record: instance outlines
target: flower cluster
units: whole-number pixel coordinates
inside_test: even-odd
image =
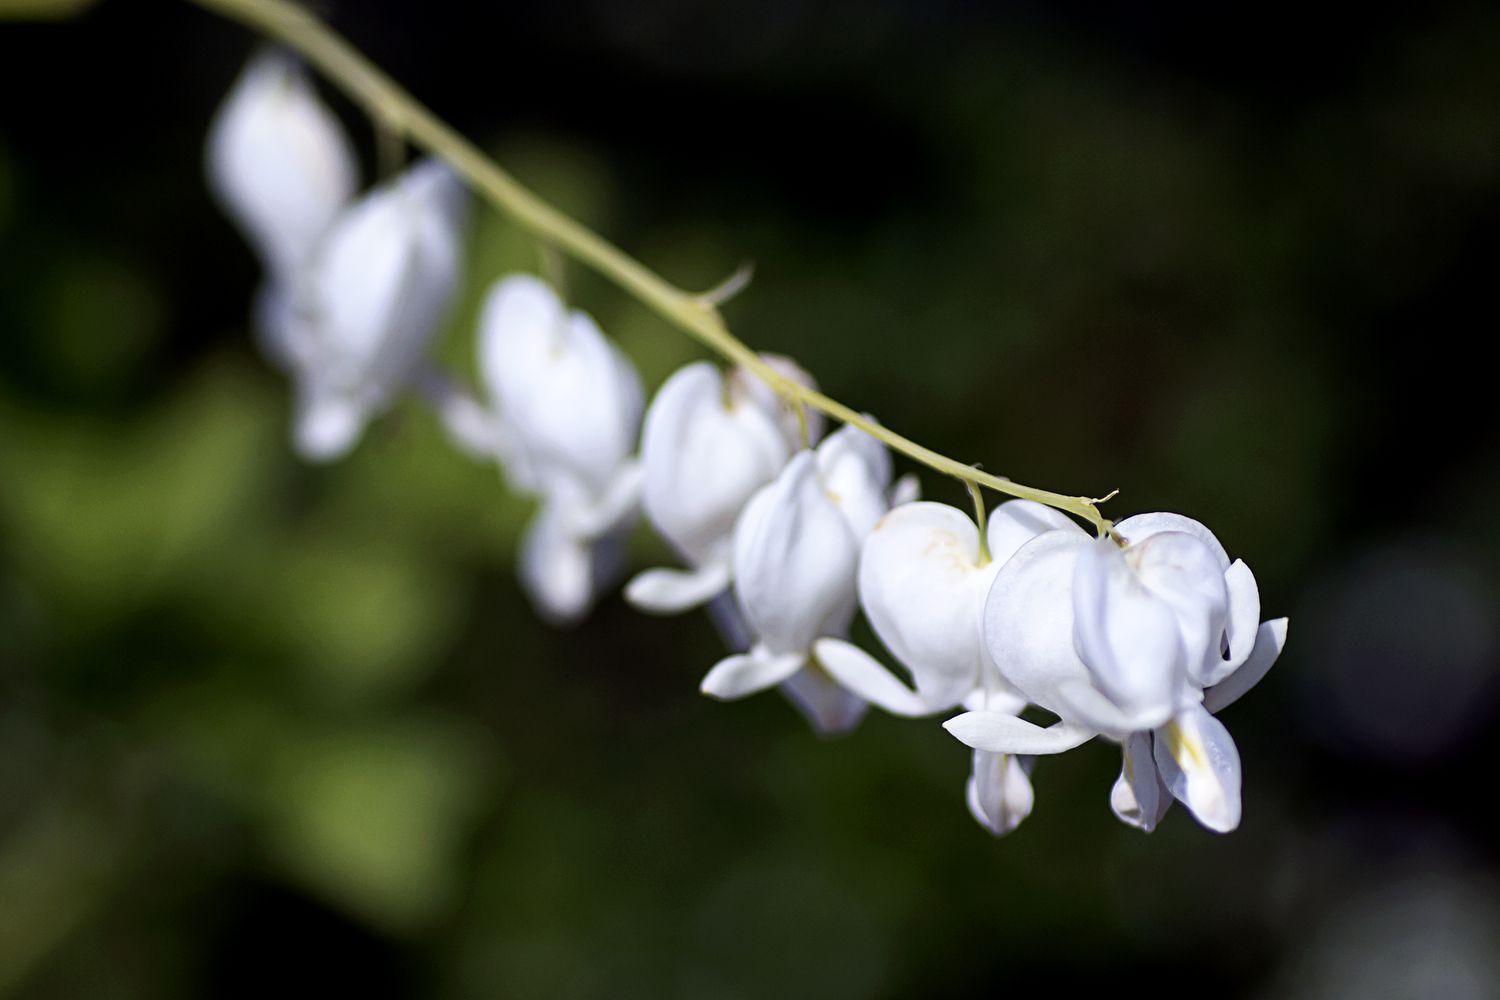
[[[624,586],[628,602],[655,615],[708,607],[730,650],[700,682],[703,693],[728,701],[777,687],[822,734],[849,731],[871,707],[909,718],[951,715],[944,727],[973,752],[966,799],[975,819],[997,835],[1013,830],[1033,809],[1033,760],[1102,737],[1121,746],[1122,769],[1109,800],[1121,820],[1150,832],[1175,799],[1212,831],[1232,830],[1240,819],[1240,761],[1230,734],[1213,715],[1254,685],[1274,663],[1286,638],[1286,618],[1261,623],[1257,582],[1203,524],[1165,512],[1128,518],[1095,539],[1056,509],[1020,499],[975,514],[918,498],[914,477],[893,481],[892,456],[872,434],[850,425],[824,436],[820,414],[792,405],[813,380],[788,358],[762,358],[780,381],[775,388],[753,372],[693,362],[666,379],[648,406],[635,367],[587,314],[569,308],[549,284],[528,274],[503,277],[487,292],[477,334],[480,391],[471,392],[429,367],[425,353],[454,295],[462,245],[463,195],[455,177],[440,164],[424,163],[358,197],[350,143],[294,62],[268,53],[253,60],[217,117],[208,145],[211,186],[262,258],[266,276],[255,313],[263,350],[294,382],[294,446],[309,460],[332,460],[354,448],[366,425],[408,392],[432,402],[457,446],[502,468],[510,485],[538,501],[519,556],[521,583],[541,615],[557,624],[577,621],[621,578],[623,541],[642,515],[675,553],[682,566],[647,569]],[[861,611],[902,674],[850,640],[850,627]]]

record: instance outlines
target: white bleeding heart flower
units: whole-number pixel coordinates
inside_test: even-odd
[[[1022,545],[998,573],[984,609],[985,643],[999,671],[1031,701],[1057,714],[1063,723],[1048,730],[994,713],[972,712],[946,723],[951,732],[972,747],[993,752],[1056,752],[1068,746],[1047,747],[1042,735],[1074,732],[1103,734],[1123,745],[1126,762],[1111,799],[1120,817],[1144,827],[1154,826],[1162,811],[1157,780],[1212,830],[1234,829],[1240,818],[1238,754],[1227,732],[1208,712],[1242,694],[1269,669],[1284,642],[1286,619],[1255,625],[1260,603],[1253,577],[1242,562],[1231,563],[1214,536],[1198,522],[1174,514],[1151,514],[1125,520],[1116,527],[1122,543],[1065,530],[1045,533]]]
[[[997,837],[1012,832],[1031,813],[1034,802],[1034,791],[1027,771],[1033,758],[974,750],[971,772],[966,785],[966,800],[971,813],[978,822]]]
[[[638,608],[655,613],[676,613],[707,602],[728,588],[732,575],[732,536],[736,521],[751,496],[777,476],[801,442],[794,415],[789,424],[783,404],[759,378],[737,368],[726,376],[712,363],[700,362],[684,366],[665,381],[647,410],[642,437],[643,505],[645,516],[688,564],[689,570],[655,569],[642,572],[627,585],[626,596]],[[765,359],[782,366],[791,375],[792,363]]]
[[[313,259],[306,303],[287,318],[287,335],[299,399],[293,437],[299,453],[310,460],[330,460],[346,454],[357,442],[369,420],[380,413],[419,376],[423,356],[451,303],[459,274],[463,192],[452,172],[440,164],[426,161],[364,196],[337,219]]]
[[[543,499],[522,543],[522,583],[543,616],[558,624],[581,619],[621,566],[622,537],[635,518],[639,503],[640,467],[632,456],[644,404],[640,379],[630,361],[585,312],[568,310],[549,284],[524,273],[499,280],[487,295],[480,320],[479,368],[493,405],[495,451],[514,485]]]
[[[332,222],[352,197],[357,183],[356,160],[348,138],[334,115],[320,100],[302,67],[286,55],[269,49],[251,60],[216,114],[209,134],[206,163],[211,190],[254,246],[273,281],[282,285],[298,277]]]
[[[778,685],[822,732],[850,729],[864,715],[865,700],[842,686],[825,670],[814,654],[814,644],[822,637],[845,635],[855,613],[859,544],[871,506],[883,503],[889,483],[889,460],[881,447],[861,431],[846,427],[823,443],[816,452],[804,450],[794,456],[773,483],[758,491],[746,506],[734,530],[734,589],[745,621],[755,641],[748,652],[731,655],[717,664],[703,680],[702,691],[720,699],[735,699]]]
[[[1013,694],[989,662],[982,635],[982,615],[988,592],[1005,559],[1026,540],[1044,531],[1074,528],[1065,515],[1032,501],[1013,500],[999,505],[987,520],[985,553],[975,521],[954,506],[922,501],[897,507],[881,518],[862,546],[858,578],[859,602],[878,637],[913,677],[915,693],[901,685],[865,652],[841,640],[822,640],[818,655],[833,675],[877,705],[901,715],[924,714],[946,710],[970,700],[999,699]]]

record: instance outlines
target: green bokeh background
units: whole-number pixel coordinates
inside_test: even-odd
[[[1203,519],[1256,570],[1267,615],[1293,615],[1290,651],[1264,686],[1225,715],[1245,761],[1245,824],[1216,838],[1179,810],[1150,838],[1117,824],[1107,804],[1119,757],[1101,745],[1038,764],[1036,813],[1011,837],[992,842],[963,809],[968,753],[935,724],[872,716],[848,738],[819,740],[775,694],[725,706],[698,697],[696,681],[721,652],[707,620],[642,618],[613,595],[576,631],[541,626],[514,581],[515,546],[530,505],[446,445],[434,418],[413,401],[380,422],[349,461],[311,469],[289,452],[287,387],[254,353],[246,328],[254,264],[202,190],[200,147],[209,116],[250,47],[244,34],[188,7],[107,0],[75,23],[0,27],[0,997],[258,996],[288,986],[388,997],[938,997],[1026,990],[1145,989],[1202,996],[1369,996],[1318,949],[1343,932],[1374,961],[1382,929],[1338,923],[1384,884],[1419,885],[1458,929],[1446,937],[1479,997],[1500,992],[1494,827],[1485,818],[1496,759],[1496,646],[1461,662],[1472,691],[1452,740],[1424,753],[1384,752],[1327,706],[1319,650],[1379,621],[1337,613],[1342,590],[1382,578],[1371,551],[1434,561],[1457,592],[1391,692],[1416,691],[1410,727],[1444,723],[1420,710],[1423,684],[1449,684],[1442,615],[1495,611],[1497,441],[1490,363],[1500,150],[1500,17],[1464,4],[1338,20],[1266,11],[1243,17],[955,4],[771,5],[336,5],[333,21],[533,186],[683,287],[709,287],[750,258],[757,278],[725,314],[745,340],[798,357],[832,394],[939,450],[1029,483],[1096,496],[1120,487],[1109,513],[1175,509]],[[469,376],[476,303],[495,276],[537,264],[533,242],[482,208],[471,221],[466,290],[436,355]],[[701,351],[640,306],[576,269],[569,290],[626,349],[651,387]],[[632,545],[636,567],[668,558],[643,528]],[[1393,978],[1384,996],[1423,996],[1436,980]],[[929,497],[961,503],[957,486],[924,477]],[[367,126],[336,104],[367,147]]]

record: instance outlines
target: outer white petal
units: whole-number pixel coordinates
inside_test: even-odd
[[[1216,713],[1236,701],[1262,679],[1279,657],[1285,642],[1288,626],[1288,618],[1279,618],[1261,624],[1252,650],[1244,664],[1223,681],[1204,692],[1203,706],[1208,712]]]
[[[1191,535],[1207,546],[1214,554],[1220,565],[1221,571],[1229,569],[1230,560],[1222,545],[1211,531],[1202,523],[1183,515],[1166,512],[1155,512],[1131,516],[1115,523],[1115,531],[1130,544],[1138,544],[1153,535],[1165,532],[1179,532]]]
[[[1034,791],[1022,761],[1015,756],[974,751],[972,769],[966,787],[966,799],[971,813],[978,822],[996,836],[1002,836],[1012,831],[1031,813],[1034,802]]]
[[[700,686],[702,693],[721,700],[736,700],[781,684],[800,670],[805,662],[805,657],[799,654],[776,654],[757,644],[748,654],[733,654],[717,663],[704,678]]]
[[[1001,503],[988,515],[986,537],[991,557],[996,564],[1003,566],[1018,549],[1033,538],[1048,531],[1059,530],[1084,538],[1088,535],[1076,522],[1058,510],[1033,501],[1014,499]]]
[[[1239,825],[1241,814],[1241,766],[1237,749],[1226,728],[1201,706],[1195,706],[1180,713],[1153,735],[1154,756],[1163,781],[1174,797],[1185,804],[1202,825],[1217,832],[1229,832]]]
[[[793,457],[775,482],[759,491],[746,506],[734,532],[734,588],[748,623],[763,643],[777,653],[806,652],[820,635],[842,635],[854,613],[857,546],[839,510],[828,497],[820,483],[814,453],[806,450]]]
[[[930,714],[945,706],[932,707],[916,692],[907,687],[869,653],[844,639],[822,638],[813,643],[814,657],[829,675],[843,687],[864,700],[892,714],[905,717],[918,717]]]
[[[898,507],[881,519],[862,545],[858,581],[861,606],[878,637],[911,672],[918,691],[935,710],[956,705],[980,685],[983,656],[981,622],[985,598],[1000,566],[996,561],[980,567],[978,530],[969,516],[950,506],[931,502],[917,502]]]
[[[868,709],[868,703],[840,685],[813,662],[781,684],[781,691],[805,717],[817,732],[823,735],[834,735],[846,732],[857,726]]]
[[[1111,791],[1111,806],[1117,817],[1127,824],[1149,833],[1157,827],[1173,801],[1170,791],[1162,781],[1153,756],[1151,733],[1144,732],[1131,735],[1122,745],[1122,771]]]
[[[846,426],[827,438],[816,450],[820,479],[826,492],[838,507],[857,539],[864,539],[889,508],[886,494],[890,486],[891,461],[885,446],[865,432],[851,426]]]
[[[1188,677],[1201,688],[1223,668],[1222,648],[1228,617],[1228,595],[1225,575],[1218,565],[1214,552],[1195,537],[1182,532],[1162,532],[1126,549],[1123,557],[1142,584],[1172,609],[1183,644]]]
[[[571,624],[583,617],[591,607],[597,591],[593,550],[589,542],[566,531],[566,513],[553,503],[544,503],[533,517],[522,541],[520,556],[520,579],[535,608],[544,619],[554,624]]]
[[[307,380],[358,399],[373,412],[381,409],[416,374],[422,356],[445,313],[456,287],[459,262],[459,224],[452,207],[456,182],[446,168],[425,162],[361,200],[340,217],[321,246],[315,267],[315,295],[318,337],[317,358],[303,374]]]
[[[639,511],[642,472],[639,462],[633,458],[626,458],[618,465],[612,478],[605,482],[599,494],[585,498],[572,513],[571,529],[583,537],[599,537],[634,523]]]
[[[354,152],[339,122],[317,96],[307,76],[291,58],[269,50],[252,59],[213,120],[208,141],[207,166],[211,189],[253,244],[276,283],[287,283],[299,272],[338,213],[351,198],[357,182]]]
[[[1070,722],[1085,722],[1072,706],[1079,700],[1073,690],[1090,691],[1102,703],[1101,710],[1089,712],[1087,724],[1118,739],[1140,727],[1093,688],[1092,676],[1075,649],[1072,580],[1079,555],[1092,545],[1084,533],[1061,529],[1043,534],[1022,546],[1000,569],[990,590],[984,609],[983,636],[990,657],[1002,677],[1032,702]]]
[[[640,610],[654,614],[677,614],[708,602],[723,594],[729,586],[731,578],[730,564],[727,554],[722,558],[712,560],[693,570],[678,570],[662,568],[646,570],[634,577],[625,588],[625,599]]]
[[[773,480],[791,453],[776,419],[721,377],[718,368],[704,361],[681,368],[664,382],[646,413],[642,439],[643,509],[655,529],[692,563],[704,561],[730,536],[742,508],[756,490]]]
[[[504,420],[525,448],[544,489],[558,475],[577,481],[592,496],[600,493],[635,446],[643,402],[640,381],[631,363],[584,312],[567,312],[550,288],[531,276],[516,275],[500,280],[489,294],[481,319],[480,368]]]
[[[1173,608],[1146,586],[1127,562],[1125,553],[1108,539],[1099,539],[1088,545],[1077,561],[1072,583],[1075,645],[1082,661],[1087,665],[1095,686],[1134,723],[1131,729],[1150,728],[1165,722],[1177,707],[1186,667],[1184,643]]]
[[[957,716],[944,723],[944,728],[961,742],[977,750],[993,753],[1032,755],[1046,755],[1064,752],[1091,740],[1096,734],[1093,730],[1061,722],[1044,728],[1004,712],[992,711],[972,711]]]

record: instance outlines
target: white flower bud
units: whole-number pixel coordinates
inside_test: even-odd
[[[319,99],[301,67],[282,53],[267,51],[253,58],[220,108],[211,127],[207,150],[207,167],[211,190],[255,247],[274,282],[285,283],[295,280],[333,221],[352,196],[356,186],[355,157],[344,132],[334,115]]]

